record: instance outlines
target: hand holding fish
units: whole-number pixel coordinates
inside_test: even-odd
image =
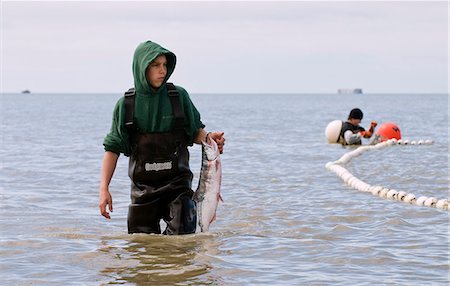
[[[224,132],[211,132],[207,133],[202,127],[201,129],[199,129],[195,139],[194,142],[198,144],[202,144],[202,142],[205,142],[208,135],[212,139],[216,142],[219,152],[221,155],[223,153],[223,149],[225,144]]]
[[[216,143],[220,153],[221,154],[223,153],[223,149],[225,144],[225,138],[223,137],[224,133],[225,132],[212,132],[208,133],[211,139],[213,139]]]

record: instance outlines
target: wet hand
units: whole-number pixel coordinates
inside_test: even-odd
[[[223,152],[223,150],[225,143],[225,138],[223,137],[224,133],[225,132],[212,132],[209,134],[211,138],[212,139],[217,143],[220,154],[224,153]]]
[[[372,121],[371,123],[371,127],[375,128],[377,126],[377,122],[376,121]]]
[[[110,215],[106,208],[108,206],[109,211],[112,212],[113,210],[112,201],[112,197],[109,191],[107,190],[105,191],[100,191],[100,193],[99,206],[101,215],[108,219],[110,219]]]

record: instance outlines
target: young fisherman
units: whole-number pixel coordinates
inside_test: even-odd
[[[109,191],[109,186],[120,153],[129,156],[129,176],[131,180],[131,202],[128,212],[128,233],[161,233],[160,220],[162,219],[168,224],[163,234],[183,234],[194,233],[196,229],[196,206],[192,198],[193,192],[191,187],[193,175],[189,167],[189,158],[188,147],[195,143],[200,144],[208,136],[198,112],[185,89],[166,82],[174,71],[176,63],[176,55],[155,42],[147,41],[140,44],[135,50],[133,62],[134,90],[130,89],[117,103],[114,110],[111,130],[106,136],[103,143],[105,150],[102,166],[99,200],[100,214],[109,219],[113,208],[112,196]],[[210,136],[218,145],[221,154],[225,140],[223,132],[210,132]]]

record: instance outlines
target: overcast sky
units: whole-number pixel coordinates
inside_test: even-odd
[[[384,2],[376,1],[331,2],[317,1],[271,2],[94,2],[90,1],[68,2],[25,2],[1,1],[1,92],[14,92],[29,89],[33,92],[104,92],[121,93],[133,84],[131,65],[134,50],[140,42],[150,39],[176,53],[178,61],[171,81],[186,88],[191,93],[225,93],[244,92],[267,93],[334,93],[339,88],[361,88],[368,93],[397,92],[430,92],[447,93],[449,76],[448,25],[449,6],[447,1]]]

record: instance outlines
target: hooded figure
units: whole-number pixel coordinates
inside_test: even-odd
[[[187,147],[201,142],[200,136],[205,136],[204,125],[201,121],[199,113],[191,101],[187,92],[181,87],[166,83],[175,69],[176,61],[175,54],[153,42],[147,41],[140,44],[135,51],[133,61],[133,70],[135,95],[127,100],[135,107],[125,107],[130,105],[124,97],[119,100],[115,107],[111,129],[104,140],[105,155],[102,170],[102,180],[100,188],[100,210],[103,216],[109,219],[106,204],[112,212],[112,199],[108,188],[120,152],[129,157],[129,176],[131,180],[131,201],[128,214],[128,233],[161,233],[160,220],[162,219],[168,224],[164,234],[182,234],[196,232],[196,216],[195,203],[192,199],[193,192],[191,188],[193,175],[189,167],[189,155]],[[223,133],[214,132],[216,141],[223,145]],[[131,109],[132,127],[125,123]]]
[[[133,64],[134,86],[136,94],[135,98],[134,123],[137,129],[142,133],[160,133],[169,131],[173,124],[173,113],[166,85],[167,81],[174,71],[176,63],[176,55],[150,40],[139,45],[134,52]],[[104,146],[106,151],[111,151],[117,154],[122,153],[128,156],[131,154],[130,135],[125,125],[125,113],[124,96],[117,103],[114,110],[112,126],[110,132],[104,139]],[[189,143],[192,145],[199,128],[204,128],[204,124],[201,122],[199,113],[191,101],[187,92],[182,87],[176,86],[184,113],[185,118],[184,127]],[[151,62],[161,55],[165,55],[167,62],[167,74],[162,85],[158,89],[154,90],[149,84],[146,76],[146,72]]]

